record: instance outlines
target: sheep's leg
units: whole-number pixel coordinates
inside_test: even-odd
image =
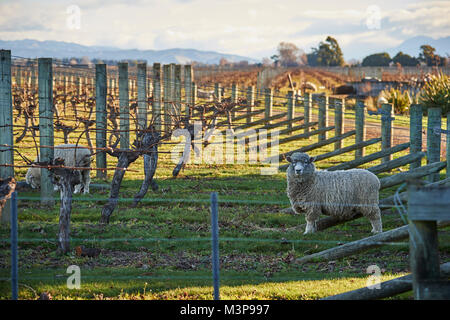
[[[371,218],[369,218],[370,222],[371,222],[372,228],[371,232],[375,234],[383,232],[382,231],[382,224],[381,213],[379,208],[377,208],[378,213],[377,214],[375,217]]]
[[[305,213],[306,221],[306,226],[304,234],[307,234],[316,232],[317,228],[317,220],[318,220],[320,216],[320,212],[317,212],[313,210],[309,210]]]
[[[303,234],[305,235],[310,233],[314,233],[317,230],[316,223],[317,220],[312,220],[306,219],[307,224],[306,225],[305,232]]]

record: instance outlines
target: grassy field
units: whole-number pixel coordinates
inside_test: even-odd
[[[305,222],[304,217],[280,213],[281,209],[288,207],[285,173],[280,172],[274,175],[261,175],[261,165],[188,164],[176,180],[171,175],[174,165],[170,159],[170,153],[161,153],[156,176],[159,187],[157,192],[149,191],[145,199],[134,209],[130,201],[138,190],[144,175],[142,159],[138,159],[126,174],[121,190],[121,201],[111,217],[110,225],[99,225],[102,207],[110,190],[92,187],[89,195],[75,195],[71,223],[72,248],[79,245],[101,249],[100,256],[93,258],[77,256],[74,250],[64,256],[56,253],[59,211],[59,206],[49,209],[39,207],[39,191],[25,190],[19,192],[19,298],[34,299],[44,292],[49,292],[54,299],[212,299],[212,283],[209,198],[212,191],[219,194],[220,255],[221,299],[316,299],[366,286],[368,277],[367,268],[371,265],[380,266],[383,281],[409,273],[408,241],[388,245],[346,258],[328,262],[313,262],[300,265],[295,261],[299,257],[369,236],[371,227],[367,219],[359,219],[310,235],[305,235],[299,226]],[[0,225],[0,299],[10,298],[10,274],[9,227]],[[66,288],[67,268],[72,264],[81,268],[81,289]],[[450,228],[439,231],[439,237],[442,262],[450,260]],[[383,228],[388,230],[405,224],[394,207],[391,212],[383,216]],[[317,166],[322,169],[354,158],[354,151],[344,155],[319,162]],[[280,145],[280,153],[318,141],[314,138]],[[311,155],[333,151],[333,144],[313,151]],[[27,168],[16,169],[17,180],[23,179]],[[380,147],[378,143],[365,149],[367,154],[378,151]],[[381,198],[393,194],[395,187],[381,192]],[[174,144],[164,144],[160,151],[170,151]],[[412,293],[406,293],[393,299],[410,299]],[[32,146],[32,141],[28,136],[21,145]],[[95,173],[91,173],[94,185],[106,183],[95,179]],[[114,166],[115,158],[108,158],[108,166]],[[344,146],[351,145],[354,140],[350,138],[345,141]],[[22,150],[32,158],[33,149]],[[380,162],[376,161],[365,165],[370,167]],[[108,172],[108,180],[112,179],[112,172]],[[405,155],[407,151],[394,156]]]

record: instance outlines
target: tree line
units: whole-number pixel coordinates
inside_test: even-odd
[[[288,67],[294,67],[303,65],[316,66],[342,66],[346,65],[341,48],[335,38],[328,36],[325,41],[321,41],[316,48],[311,48],[311,52],[307,54],[302,50],[298,48],[295,44],[288,42],[281,42],[277,48],[277,53],[269,58],[263,58],[262,65],[270,65]],[[435,53],[436,49],[429,45],[420,46],[421,52],[417,58],[400,51],[392,58],[387,52],[377,53],[367,56],[360,62],[352,63],[352,65],[371,66],[388,66],[392,65],[411,66],[425,65],[430,66],[443,66],[447,65],[447,58],[439,55]]]

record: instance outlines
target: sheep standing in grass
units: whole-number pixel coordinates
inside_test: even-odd
[[[91,163],[91,151],[87,148],[75,145],[76,144],[63,144],[54,147],[54,159],[60,158],[64,159],[64,163],[66,167],[84,167],[89,168]],[[30,167],[26,174],[26,182],[33,188],[40,188],[41,183],[41,168]],[[82,192],[85,194],[89,193],[90,177],[90,170],[80,170],[81,176],[81,184],[75,185],[74,194]],[[55,185],[55,192],[59,187]],[[39,157],[36,160],[37,163],[39,161]]]
[[[304,234],[316,232],[316,222],[322,214],[331,216],[342,219],[349,218],[359,212],[370,220],[372,227],[372,233],[378,233],[382,232],[382,228],[381,213],[378,204],[380,183],[378,177],[369,171],[361,169],[357,169],[334,171],[317,171],[312,161],[316,160],[305,153],[296,152],[286,158],[290,163],[287,172],[287,193],[293,209],[298,214],[302,212],[305,216],[307,224]]]

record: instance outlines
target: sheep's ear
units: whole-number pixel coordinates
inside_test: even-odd
[[[316,160],[317,157],[315,155],[314,157],[310,157],[309,162],[312,163]]]
[[[291,163],[292,163],[292,160],[290,156],[286,156],[286,160]]]

